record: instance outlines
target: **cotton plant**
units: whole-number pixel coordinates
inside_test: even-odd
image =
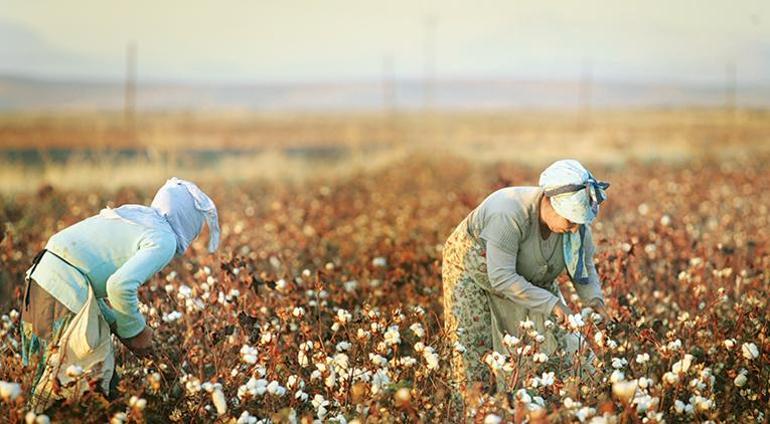
[[[444,240],[434,235],[444,230],[446,196],[397,197],[398,192],[379,198],[353,180],[356,190],[310,184],[307,196],[288,191],[279,197],[270,190],[260,190],[260,196],[233,196],[223,243],[227,253],[217,257],[195,255],[152,278],[140,290],[149,323],[154,327],[163,359],[143,362],[129,355],[122,374],[131,390],[99,418],[114,423],[134,422],[150,410],[163,421],[217,420],[256,424],[291,416],[324,422],[363,422],[380,413],[382,422],[455,422],[446,416],[451,384],[450,358],[475,348],[445,336],[442,326],[440,255]],[[537,334],[533,320],[524,320],[515,335],[504,336],[500,356],[486,356],[493,367],[519,372],[518,385],[510,389],[511,404],[482,394],[472,419],[479,422],[514,422],[517,410],[531,423],[541,415],[561,422],[723,422],[733,417],[741,422],[765,422],[767,391],[760,370],[767,368],[767,338],[762,326],[769,299],[760,266],[766,242],[754,236],[762,231],[743,211],[762,216],[755,198],[742,194],[768,179],[761,168],[752,175],[757,185],[728,184],[714,179],[697,181],[698,171],[641,175],[658,191],[695,194],[633,201],[633,211],[619,207],[598,232],[607,237],[595,260],[609,304],[623,320],[617,331],[585,308],[559,331],[579,332],[598,357],[596,378],[587,383],[570,375],[564,378],[550,365],[560,359],[559,352],[545,354],[546,333]],[[0,417],[15,411],[14,422],[25,422],[26,377],[13,374],[18,368],[20,317],[11,311],[0,317],[0,335],[5,381],[19,385],[18,395],[0,385]],[[345,224],[319,213],[318,205],[345,211]],[[220,418],[215,397],[214,385],[220,384],[226,410]],[[65,411],[56,411],[49,419],[54,422],[73,420]],[[13,259],[3,263],[19,276],[25,271]],[[433,239],[411,245],[412,234],[428,234]],[[649,205],[640,225],[637,204]],[[647,185],[639,185],[633,196],[650,194]],[[372,266],[373,257],[387,258],[385,267]],[[15,238],[27,251],[35,240]],[[407,208],[389,208],[397,199],[407,202]],[[395,394],[409,392],[408,408]],[[555,322],[545,321],[546,330],[557,331]],[[403,229],[386,224],[398,219]],[[311,214],[293,214],[292,210],[309,210]],[[393,176],[382,175],[386,187]],[[401,257],[405,243],[412,249]],[[338,251],[340,239],[349,244]],[[722,249],[739,252],[728,257]],[[754,258],[743,251],[754,248]]]

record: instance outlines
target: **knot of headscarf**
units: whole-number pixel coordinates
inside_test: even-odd
[[[582,284],[589,284],[587,265],[585,262],[583,246],[586,232],[585,225],[590,225],[599,212],[599,205],[607,198],[605,190],[609,187],[609,183],[599,181],[576,160],[561,160],[554,163],[544,170],[540,177],[539,185],[543,188],[544,196],[549,197],[554,210],[561,216],[574,223],[581,224],[578,233],[565,233],[565,239],[563,243],[565,264],[572,281]]]

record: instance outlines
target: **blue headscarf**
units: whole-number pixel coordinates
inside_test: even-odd
[[[609,188],[609,183],[597,181],[590,172],[583,167],[578,161],[569,159],[557,161],[544,170],[540,177],[539,184],[544,190],[544,195],[550,198],[552,206],[558,214],[574,223],[581,224],[577,233],[566,233],[563,244],[565,264],[572,281],[581,284],[589,284],[587,265],[585,262],[583,245],[586,231],[585,225],[590,225],[599,212],[599,204],[606,200],[605,189]]]

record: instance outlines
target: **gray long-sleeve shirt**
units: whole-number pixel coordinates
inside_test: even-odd
[[[509,187],[498,190],[486,198],[468,217],[468,228],[471,236],[484,240],[486,244],[487,271],[492,291],[525,308],[548,315],[560,298],[546,289],[565,268],[561,234],[551,233],[546,240],[542,238],[539,227],[539,203],[543,193],[540,187]],[[577,293],[583,301],[589,301],[595,298],[603,299],[599,279],[593,261],[594,247],[590,229],[587,228],[584,246],[589,272],[589,284],[574,284]]]

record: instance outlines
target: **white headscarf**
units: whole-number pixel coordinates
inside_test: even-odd
[[[166,182],[157,192],[150,207],[139,205],[124,205],[114,209],[103,209],[101,215],[113,218],[121,218],[141,225],[150,226],[161,224],[168,224],[175,234],[177,243],[176,251],[178,256],[183,254],[194,239],[201,233],[204,220],[209,228],[209,239],[208,250],[213,253],[218,247],[220,233],[217,210],[213,201],[202,191],[194,183],[174,177]]]
[[[162,186],[156,194],[150,206],[157,210],[168,222],[176,234],[178,254],[182,254],[201,231],[204,219],[209,228],[209,241],[208,248],[210,252],[216,251],[219,243],[219,229],[217,209],[212,200],[204,193],[194,183],[173,177]]]

